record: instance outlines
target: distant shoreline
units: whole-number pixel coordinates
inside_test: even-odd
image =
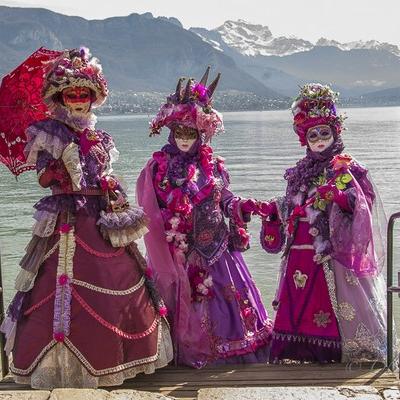
[[[136,112],[128,113],[110,113],[96,112],[96,115],[101,118],[104,117],[145,117],[152,118],[156,114],[158,110],[146,112],[142,112],[134,113]],[[380,105],[382,104],[374,105],[370,105],[348,104],[342,104],[341,107],[343,109],[347,109],[374,108],[395,108],[400,107],[400,101],[398,104],[394,104]],[[289,111],[290,107],[289,106],[280,108],[272,109],[256,110],[258,109],[250,110],[218,110],[224,114],[237,113],[250,113],[259,112],[282,111]]]

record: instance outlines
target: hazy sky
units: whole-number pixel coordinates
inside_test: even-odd
[[[173,16],[178,18],[186,28],[193,26],[215,28],[228,19],[236,20],[240,18],[255,23],[266,25],[270,28],[274,36],[283,35],[287,36],[292,35],[315,42],[318,38],[323,37],[337,40],[341,42],[374,39],[400,45],[400,0],[255,0],[227,0],[223,1],[213,0],[182,1],[174,0],[114,0],[110,1],[74,0],[59,1],[47,0],[28,0],[0,1],[0,5],[23,7],[43,7],[68,15],[78,15],[88,19],[103,19],[109,17],[127,15],[131,13],[143,13],[149,11],[156,16]]]

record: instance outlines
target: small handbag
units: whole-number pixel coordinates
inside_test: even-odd
[[[271,215],[262,219],[262,225],[260,233],[260,242],[263,249],[269,253],[275,254],[281,251],[285,242],[284,228],[279,218],[275,215]]]

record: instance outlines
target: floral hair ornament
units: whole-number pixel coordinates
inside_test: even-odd
[[[327,125],[334,129],[336,134],[340,134],[345,128],[343,123],[346,118],[344,115],[337,115],[336,104],[340,93],[333,91],[329,85],[324,85],[317,83],[310,83],[301,87],[299,94],[293,103],[291,108],[294,118],[293,126],[294,130],[299,137],[300,142],[302,146],[308,145],[306,135],[308,130],[313,127],[319,125]]]
[[[179,79],[174,93],[167,97],[167,101],[160,109],[156,116],[150,123],[150,137],[160,133],[162,128],[165,126],[172,130],[178,126],[184,126],[195,129],[199,132],[201,138],[203,143],[208,143],[215,134],[224,130],[222,115],[212,107],[212,98],[218,84],[221,75],[219,72],[216,77],[208,87],[207,83],[210,67],[208,67],[200,81],[198,82],[191,78],[187,78],[187,82],[184,88],[182,84],[185,78]]]
[[[62,91],[67,88],[73,87],[77,88],[82,87],[89,88],[94,95],[92,101],[92,107],[96,108],[102,105],[105,101],[108,94],[107,83],[102,72],[102,68],[97,58],[92,58],[88,48],[82,47],[78,49],[65,50],[59,58],[55,60],[46,76],[42,94],[45,102],[50,108],[57,103],[57,95],[61,95]]]

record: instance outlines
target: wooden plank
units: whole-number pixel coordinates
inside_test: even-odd
[[[241,364],[235,365],[233,364],[217,366],[208,366],[201,369],[195,369],[188,367],[180,367],[168,366],[157,371],[157,373],[178,373],[181,371],[189,371],[193,373],[209,372],[213,371],[217,372],[221,372],[234,370],[238,370],[242,371],[247,370],[267,370],[269,369],[277,371],[300,370],[341,370],[352,368],[363,369],[383,369],[383,365],[376,363],[368,363],[356,364],[352,363],[344,364],[342,363],[328,364],[265,364]]]
[[[219,367],[206,368],[199,370],[183,367],[168,367],[150,375],[140,375],[118,387],[107,387],[106,390],[127,389],[145,390],[158,393],[168,394],[181,399],[190,399],[195,398],[199,389],[210,387],[251,387],[274,386],[328,386],[351,385],[371,385],[378,388],[393,386],[399,386],[399,381],[392,371],[385,369],[372,369],[373,365],[356,367],[342,364],[319,365],[315,364],[295,365],[281,365],[250,364],[237,366],[227,365]],[[29,386],[15,384],[10,376],[0,383],[0,390],[30,390]]]
[[[257,371],[253,372],[247,371],[237,371],[218,373],[205,373],[205,372],[197,374],[186,373],[172,374],[160,374],[162,373],[146,376],[138,376],[134,379],[137,381],[157,381],[174,380],[183,381],[188,380],[192,381],[208,379],[229,379],[234,380],[239,378],[254,379],[265,379],[269,380],[277,378],[287,377],[287,379],[309,377],[311,376],[317,380],[326,376],[341,379],[341,378],[362,377],[365,379],[376,379],[380,377],[396,377],[393,373],[389,371],[380,370],[376,371],[364,370],[352,370],[330,371],[319,371],[317,375],[308,373],[310,371],[288,371],[283,374],[282,372],[270,370],[271,371]]]
[[[329,379],[335,380],[339,383],[343,381],[359,380],[370,384],[378,380],[387,380],[396,381],[396,377],[391,371],[381,370],[368,371],[362,370],[344,370],[340,371],[320,371],[317,376],[306,371],[298,371],[295,373],[284,373],[273,371],[259,371],[252,373],[242,371],[229,373],[216,373],[208,374],[204,372],[195,374],[186,373],[170,374],[166,374],[158,373],[154,375],[144,376],[138,376],[133,380],[125,384],[141,384],[160,385],[166,382],[178,384],[178,383],[201,382],[207,381],[217,385],[219,381],[242,382],[247,382],[258,381],[265,382],[281,380],[290,381],[312,381],[316,385],[319,381]]]
[[[142,384],[138,383],[133,385],[123,385],[123,388],[143,388],[143,387],[156,389],[159,388],[172,387],[176,388],[199,387],[211,387],[242,386],[278,386],[282,385],[285,386],[289,385],[294,386],[323,386],[326,382],[337,386],[341,384],[364,385],[368,383],[364,380],[360,379],[354,380],[355,379],[338,381],[334,379],[322,379],[317,381],[310,379],[308,380],[301,380],[297,381],[285,380],[263,381],[262,380],[256,381],[238,381],[234,382],[230,381],[221,381],[216,384],[215,382],[192,382],[177,384],[166,382],[163,384]],[[373,383],[372,386],[375,384],[380,385],[386,385],[391,384],[398,385],[398,381],[391,379],[380,380]]]

